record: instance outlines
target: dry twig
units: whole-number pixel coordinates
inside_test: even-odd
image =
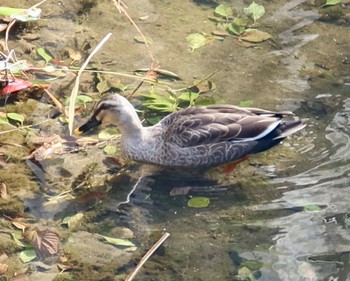
[[[170,235],[170,234],[166,232],[149,250],[143,257],[139,263],[136,267],[134,271],[124,280],[126,281],[132,281],[138,272],[145,263],[150,257],[159,247]]]

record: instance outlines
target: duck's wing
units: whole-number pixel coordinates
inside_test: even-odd
[[[267,135],[275,129],[281,122],[281,117],[293,114],[290,112],[275,112],[254,108],[242,108],[230,105],[214,105],[206,107],[192,107],[169,115],[160,122],[163,132],[163,138],[166,142],[170,142],[176,144],[181,147],[187,147],[196,146],[204,144],[211,144],[225,141],[238,142],[243,142],[257,140]]]

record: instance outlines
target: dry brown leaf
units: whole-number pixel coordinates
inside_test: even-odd
[[[21,230],[22,230],[23,233],[28,226],[29,228],[29,225],[16,219],[17,220],[13,220],[12,223],[15,227]]]
[[[0,263],[4,263],[8,258],[7,253],[6,255],[3,251],[2,254],[0,256]]]
[[[73,266],[68,264],[57,263],[57,265],[58,269],[62,271],[62,272],[65,271],[73,269]]]
[[[36,228],[34,229],[27,229],[24,234],[24,237],[26,241],[30,243],[43,255],[47,256],[54,255],[58,253],[59,239],[58,233],[54,231],[48,229],[40,230]]]
[[[0,264],[0,275],[1,275],[6,273],[8,269],[8,265],[6,264]]]
[[[22,38],[28,41],[32,41],[36,40],[40,38],[40,35],[35,33],[34,34],[32,33],[27,33],[23,35]]]
[[[243,33],[243,34],[239,36],[240,39],[246,41],[253,43],[259,43],[267,40],[271,38],[271,36],[269,33],[255,29],[248,29],[248,30]]]
[[[0,197],[5,200],[8,200],[10,197],[7,191],[7,187],[5,183],[4,182],[0,182]]]
[[[69,48],[67,50],[70,58],[74,60],[75,61],[79,61],[83,58],[84,54],[79,50],[77,50]]]

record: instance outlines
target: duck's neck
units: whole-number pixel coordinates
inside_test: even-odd
[[[126,105],[118,120],[116,125],[117,125],[123,137],[139,137],[141,136],[144,129],[138,116],[135,110],[131,104],[127,104],[129,105]]]

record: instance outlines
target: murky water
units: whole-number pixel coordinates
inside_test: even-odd
[[[151,52],[162,68],[176,72],[184,81],[172,82],[171,87],[178,88],[218,71],[211,79],[218,89],[208,94],[217,100],[237,104],[247,100],[257,107],[293,111],[308,123],[308,127],[279,146],[244,162],[230,175],[225,175],[220,168],[206,173],[165,171],[141,165],[135,165],[124,171],[106,162],[102,149],[92,145],[82,148],[67,147],[45,159],[23,161],[33,147],[27,147],[23,134],[1,134],[0,155],[7,157],[0,178],[7,185],[12,196],[23,203],[24,217],[39,227],[53,227],[60,235],[60,250],[69,261],[58,261],[70,265],[70,270],[60,275],[55,262],[44,258],[30,262],[29,280],[124,280],[148,249],[167,231],[171,236],[142,268],[134,280],[350,280],[350,228],[349,201],[350,75],[349,2],[323,9],[317,4],[301,0],[262,2],[267,12],[257,26],[273,35],[273,39],[251,48],[240,47],[229,38],[217,40],[191,53],[185,39],[188,34],[196,32],[211,33],[216,27],[208,18],[219,3],[212,1],[127,1],[128,12],[145,34],[152,39]],[[124,15],[119,13],[111,1],[48,1],[42,5],[43,18],[10,36],[9,47],[16,50],[17,59],[40,63],[35,48],[45,47],[56,57],[66,57],[67,48],[82,49],[88,41],[94,47],[108,31],[114,34],[92,61],[99,69],[128,73],[136,69],[149,67],[151,60],[145,45],[134,42],[137,32]],[[35,126],[41,136],[47,138],[55,134],[68,139],[67,126],[56,119],[47,120],[50,109],[47,96],[37,98],[40,102],[2,103],[0,110],[6,112],[23,109],[31,123],[48,122]],[[138,246],[134,251],[106,244],[99,235],[124,238],[119,234],[121,226],[132,231],[132,238],[126,237]],[[3,234],[0,249],[6,250],[12,261],[7,276],[11,280],[15,272],[24,272],[27,265],[19,262],[18,251],[9,250],[8,234]],[[53,82],[50,91],[63,101],[69,96],[74,76],[69,75]],[[83,74],[80,90],[84,92],[96,92],[94,75]],[[188,208],[188,199],[198,196],[210,197],[210,205],[205,208]],[[61,224],[64,219],[81,212],[84,218],[70,228]],[[3,6],[30,7],[35,1],[3,1]],[[120,76],[120,81],[131,89],[137,87],[138,81]],[[251,3],[227,1],[225,3],[240,11]],[[38,39],[30,41],[21,38],[27,32],[40,35]],[[10,146],[11,142],[21,144],[21,148]],[[150,88],[144,85],[140,92],[147,92]],[[87,117],[77,117],[76,125]],[[81,186],[91,192],[81,194]],[[13,170],[18,171],[14,182]]]

